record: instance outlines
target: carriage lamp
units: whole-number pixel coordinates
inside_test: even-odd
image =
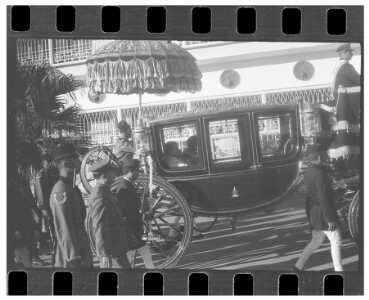
[[[151,128],[147,127],[141,122],[134,128],[133,133],[133,145],[137,155],[142,156],[140,155],[146,156],[152,154],[153,150],[154,150],[153,146],[153,142],[150,129]]]
[[[321,132],[322,128],[321,127],[321,122],[320,115],[318,112],[314,111],[306,111],[301,114],[302,128],[302,135],[305,136],[314,136],[320,132]]]

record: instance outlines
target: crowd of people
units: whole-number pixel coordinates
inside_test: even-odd
[[[10,212],[13,218],[11,224],[14,249],[14,261],[18,267],[31,267],[42,266],[46,263],[40,259],[38,251],[51,253],[51,266],[59,268],[93,268],[93,257],[86,228],[86,221],[91,222],[93,239],[95,243],[95,253],[100,262],[100,268],[131,268],[130,261],[134,258],[136,249],[143,258],[146,268],[153,270],[154,266],[151,256],[150,249],[142,239],[144,233],[140,211],[140,201],[133,182],[138,178],[140,164],[139,160],[133,158],[133,148],[130,141],[131,129],[127,122],[121,120],[119,124],[120,136],[114,150],[121,162],[123,178],[118,187],[116,195],[111,194],[110,187],[116,178],[116,167],[111,164],[111,158],[107,157],[94,163],[89,169],[96,180],[96,184],[88,198],[88,205],[87,209],[81,192],[75,183],[75,176],[80,167],[80,161],[74,145],[66,143],[58,145],[51,153],[42,156],[43,169],[36,176],[33,195],[30,186],[30,182],[21,176],[22,171],[19,167],[18,182],[12,184],[14,201],[10,202]]]

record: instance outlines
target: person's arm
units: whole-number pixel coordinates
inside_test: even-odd
[[[327,223],[334,223],[336,220],[336,209],[332,192],[332,188],[331,183],[328,178],[323,172],[318,172],[315,178],[315,182],[317,191],[317,196],[319,201],[321,205],[324,218]]]
[[[57,190],[52,192],[50,198],[50,202],[52,202],[55,228],[56,237],[61,248],[64,256],[69,263],[70,261],[70,266],[79,266],[79,253],[78,244],[76,240],[76,235],[74,229],[74,224],[72,216],[73,214],[73,208],[72,204],[73,200],[71,195],[67,195],[64,188],[63,190],[60,186]]]

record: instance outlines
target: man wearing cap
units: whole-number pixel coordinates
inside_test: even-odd
[[[126,225],[131,234],[136,238],[137,244],[130,248],[128,254],[129,257],[134,257],[135,251],[137,249],[144,261],[146,269],[155,269],[152,259],[152,256],[150,250],[145,241],[141,240],[144,233],[143,228],[142,216],[140,210],[141,203],[136,190],[133,184],[137,179],[139,175],[139,169],[140,163],[138,159],[128,159],[124,161],[123,172],[123,180],[120,181],[117,188],[117,195],[118,205],[122,214],[126,219]]]
[[[304,176],[304,182],[307,193],[306,206],[306,211],[312,230],[312,240],[305,249],[296,264],[292,269],[294,271],[301,271],[309,258],[322,244],[327,236],[330,241],[332,258],[335,271],[343,271],[341,256],[341,235],[339,225],[339,218],[337,213],[331,181],[328,176],[321,161],[321,148],[320,144],[311,144],[307,149],[307,159],[309,163]]]
[[[69,268],[92,267],[92,256],[84,223],[86,215],[86,210],[81,191],[74,184],[75,169],[79,170],[79,162],[77,154],[73,144],[62,144],[55,148],[52,154],[60,175],[59,179],[53,188],[50,197],[50,207],[53,217],[57,243],[55,253],[55,267]]]
[[[343,88],[359,86],[360,84],[360,76],[353,66],[349,62],[353,56],[353,50],[349,44],[343,44],[337,48],[336,52],[338,53],[340,59],[335,68],[334,73],[332,85],[332,90],[335,100],[337,99],[337,94],[339,86],[343,87]]]
[[[131,138],[131,126],[124,120],[123,120],[118,123],[119,135],[119,137],[116,142],[113,153],[115,154],[120,161],[124,163],[125,159],[129,158],[133,158],[134,150],[132,143],[130,140]]]
[[[110,163],[110,158],[106,158],[96,162],[89,168],[96,180],[96,184],[91,193],[89,199],[89,212],[92,224],[93,233],[95,238],[97,255],[100,260],[100,268],[120,268],[129,269],[131,268],[127,258],[127,253],[128,249],[126,244],[124,226],[117,204],[117,200],[110,191],[110,187],[115,179],[115,170]]]

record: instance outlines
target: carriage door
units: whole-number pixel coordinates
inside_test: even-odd
[[[252,149],[252,143],[249,113],[241,115],[224,117],[214,117],[205,120],[205,126],[207,138],[208,156],[210,167],[210,176],[209,180],[213,205],[216,210],[228,211],[247,207],[252,202],[258,198],[257,181],[257,177],[254,171],[249,168],[253,163],[254,159]]]
[[[254,113],[253,117],[254,121],[254,128],[256,144],[257,163],[255,167],[257,171],[259,183],[259,187],[260,201],[265,203],[276,198],[285,192],[294,179],[297,174],[299,157],[297,132],[298,128],[296,111],[293,109],[279,111],[275,109],[268,112],[262,112]]]

